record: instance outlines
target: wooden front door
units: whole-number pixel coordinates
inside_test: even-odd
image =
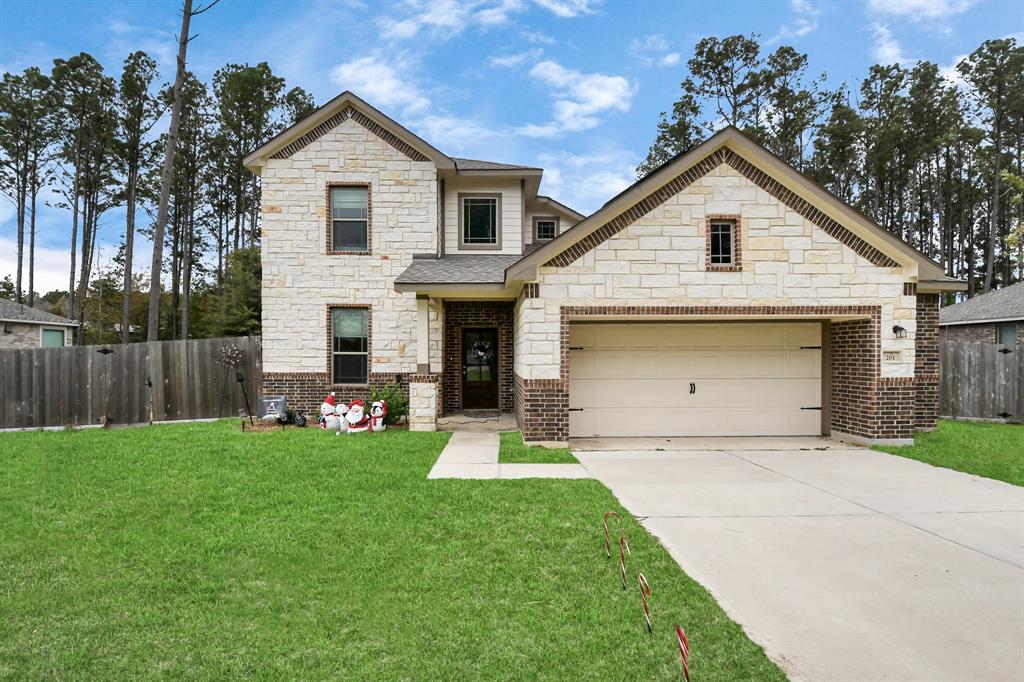
[[[462,409],[499,409],[498,348],[498,333],[496,328],[462,328]]]

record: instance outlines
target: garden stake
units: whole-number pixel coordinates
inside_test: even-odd
[[[680,651],[682,663],[683,673],[686,682],[690,682],[690,678],[688,664],[688,658],[690,650],[686,634],[682,627],[677,624],[676,630],[678,646]]]
[[[627,590],[627,583],[625,561],[625,556],[631,553],[627,538],[623,536],[620,539],[620,570],[623,590]]]
[[[639,573],[638,577],[639,581],[642,603],[646,624],[649,634],[652,633],[652,629],[650,613],[650,602],[651,590],[647,580],[643,574]]]
[[[253,426],[253,418],[244,382],[245,380],[242,372],[236,372],[236,378],[241,388],[246,406],[246,410],[249,417],[250,425]]]
[[[611,558],[610,545],[610,538],[608,524],[608,520],[609,516],[613,516],[621,521],[621,517],[616,511],[609,511],[605,513],[603,518],[604,522],[604,528],[606,551],[607,558]]]

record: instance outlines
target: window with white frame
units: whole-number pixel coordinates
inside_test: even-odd
[[[735,263],[735,221],[729,220],[713,220],[710,225],[710,265],[731,265]]]
[[[332,364],[332,383],[337,384],[365,384],[368,380],[368,308],[351,307],[331,308]]]
[[[368,203],[369,191],[367,186],[332,186],[330,190],[331,236],[331,251],[364,252],[368,251],[368,220],[369,208]]]
[[[558,234],[559,226],[559,220],[555,217],[534,217],[534,239],[537,241],[548,241],[555,238]]]
[[[460,206],[459,221],[460,229],[460,247],[464,248],[495,249],[500,248],[500,235],[501,227],[500,196],[495,195],[459,194]]]

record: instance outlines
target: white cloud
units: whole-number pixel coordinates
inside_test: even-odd
[[[568,69],[553,61],[548,60],[537,63],[529,73],[534,79],[551,88],[555,99],[553,121],[542,125],[532,124],[519,128],[519,133],[529,137],[554,137],[563,133],[589,129],[598,125],[600,114],[611,111],[628,111],[637,88],[624,77],[597,73],[586,74],[572,69]]]
[[[789,23],[782,25],[776,34],[767,40],[765,44],[772,44],[787,40],[792,40],[801,38],[814,32],[818,28],[820,15],[822,11],[820,7],[807,0],[790,0],[790,8],[794,15],[793,20]]]
[[[909,60],[902,51],[902,47],[888,26],[874,21],[869,27],[873,35],[874,44],[872,50],[873,57],[884,65],[905,63]]]
[[[646,66],[675,66],[682,60],[679,52],[670,52],[670,45],[663,35],[655,34],[635,39],[630,43],[629,53]]]
[[[543,49],[537,48],[532,50],[499,56],[490,57],[489,63],[493,66],[500,67],[514,67],[521,66],[525,63],[535,61],[543,55]]]
[[[37,245],[35,249],[34,289],[41,294],[54,290],[67,291],[69,279],[70,257],[68,248],[52,248]],[[16,240],[0,236],[0,253],[10,254],[0,262],[0,279],[9,274],[13,282],[16,275]],[[98,246],[92,276],[113,266],[113,259],[117,252],[117,246],[106,244]],[[25,260],[23,274],[23,286],[27,292],[28,282],[28,250],[26,242]],[[148,258],[144,264],[138,263],[132,268],[136,272],[143,270],[148,273]]]
[[[635,169],[637,161],[632,152],[616,149],[586,154],[575,154],[567,152],[557,152],[542,154],[538,161],[545,169],[540,193],[548,195],[585,214],[591,213],[612,197],[635,182]]]
[[[497,138],[501,132],[494,127],[476,119],[447,115],[437,115],[431,114],[412,121],[410,127],[433,145],[449,153],[462,153],[469,149],[479,148],[479,143]]]
[[[427,32],[435,39],[443,40],[451,38],[473,26],[486,28],[504,24],[509,21],[510,15],[525,9],[524,0],[406,0],[397,7],[397,15],[381,15],[375,20],[385,38],[398,41],[411,39],[422,32]]]
[[[423,94],[410,77],[411,66],[403,61],[390,63],[380,56],[367,56],[340,64],[331,71],[332,80],[341,88],[349,90],[378,107],[400,109],[407,115],[421,111],[430,105],[430,100]]]
[[[924,20],[947,19],[967,11],[975,4],[977,0],[868,0],[868,5],[871,10],[876,13],[909,18],[916,20]]]
[[[588,15],[594,13],[593,4],[590,0],[534,0],[537,5],[551,12],[557,16],[563,18],[572,18],[577,16]]]
[[[527,31],[520,31],[519,35],[528,42],[538,44],[554,45],[558,42],[552,37],[540,32],[531,31]]]

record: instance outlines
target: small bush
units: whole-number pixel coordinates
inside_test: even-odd
[[[408,415],[408,402],[401,386],[396,383],[392,383],[378,387],[374,386],[371,390],[370,402],[382,400],[387,404],[387,414],[385,418],[385,424],[390,425],[397,424]]]

